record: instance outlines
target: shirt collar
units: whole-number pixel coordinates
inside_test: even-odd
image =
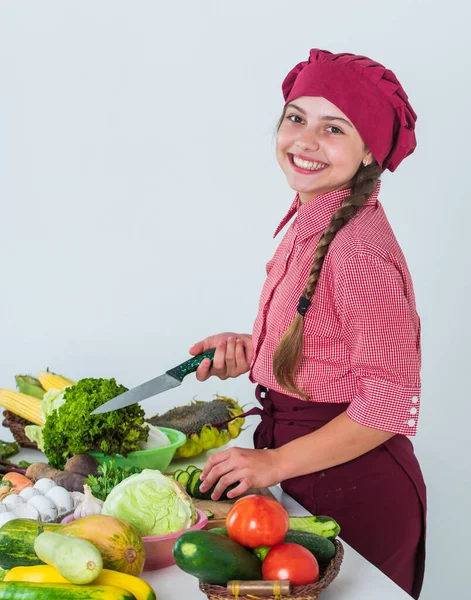
[[[297,213],[295,224],[297,235],[300,241],[306,239],[321,230],[324,230],[329,224],[333,214],[341,205],[344,199],[351,194],[351,189],[345,189],[343,190],[337,190],[323,194],[305,204],[299,204],[299,195],[297,194],[290,208],[276,229],[273,237],[276,237],[278,234],[291,219],[294,214]],[[377,205],[381,184],[379,179],[373,192],[372,192],[363,206]]]

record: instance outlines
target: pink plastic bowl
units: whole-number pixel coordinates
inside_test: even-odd
[[[208,517],[202,510],[196,509],[198,516],[196,523],[191,527],[171,534],[160,536],[146,536],[142,538],[144,544],[146,557],[145,559],[144,570],[147,571],[159,569],[173,565],[175,562],[173,556],[173,547],[178,537],[187,531],[200,530],[204,528],[208,522]]]

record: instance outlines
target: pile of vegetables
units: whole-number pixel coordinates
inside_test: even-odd
[[[70,492],[49,478],[40,478],[34,483],[24,475],[16,473],[11,473],[6,475],[2,481],[0,497],[0,526],[11,520],[18,518],[24,518],[41,521],[44,523],[53,522],[60,518],[73,513],[74,518],[78,518],[92,514],[97,514],[101,512],[102,502],[92,496],[89,485],[83,486],[84,492]]]
[[[71,458],[65,463],[64,470],[62,471],[53,467],[47,463],[41,462],[32,463],[25,471],[25,475],[34,482],[38,481],[39,479],[46,478],[52,479],[56,484],[64,487],[69,491],[83,491],[83,486],[88,476],[97,475],[99,466],[97,461],[89,455],[85,454],[80,454]]]
[[[173,552],[175,563],[184,571],[209,584],[225,586],[229,580],[289,580],[292,586],[307,585],[318,581],[321,569],[326,567],[335,556],[336,550],[333,540],[341,529],[331,517],[302,517],[290,518],[283,506],[274,499],[259,495],[248,495],[236,501],[227,515],[225,528],[217,528],[207,531],[187,531],[177,539]]]
[[[40,527],[29,519],[17,519],[10,521],[0,528],[0,566],[5,569],[0,586],[0,598],[52,598],[56,597],[100,599],[137,600],[156,600],[156,596],[151,586],[139,578],[143,568],[145,555],[141,536],[133,526],[121,520],[109,516],[91,515],[65,525],[45,524]]]

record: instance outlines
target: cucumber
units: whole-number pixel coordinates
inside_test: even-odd
[[[291,530],[304,531],[322,536],[328,539],[334,539],[340,532],[340,526],[334,519],[328,516],[322,515],[318,516],[289,517],[289,529]]]
[[[283,542],[286,543],[296,543],[308,549],[315,557],[320,565],[325,566],[334,558],[336,551],[334,543],[330,540],[322,536],[310,532],[291,530],[289,530]]]
[[[102,585],[79,585],[59,583],[43,583],[11,582],[0,582],[0,600],[99,600],[135,600],[134,595],[122,588],[114,586]]]
[[[201,530],[199,531],[188,531],[184,533],[177,539],[173,551],[175,562],[179,568],[209,584],[225,586],[229,580],[262,580],[261,563],[256,556],[233,540],[224,536]]]
[[[216,528],[209,529],[208,532],[229,537],[229,535],[226,527],[220,527]]]
[[[173,474],[173,478],[178,481],[178,477],[182,472],[183,474],[183,470],[179,469],[177,469]]]
[[[193,471],[197,469],[197,467],[193,465],[189,465],[186,469],[187,472],[191,475]]]
[[[207,515],[208,519],[213,519],[214,517],[214,513],[211,511],[207,509],[206,508],[203,512]]]
[[[202,470],[200,469],[196,469],[190,474],[190,478],[187,485],[187,492],[193,497],[195,497],[194,494],[195,489],[199,481],[199,477],[202,472]]]
[[[211,500],[211,496],[214,491],[216,487],[217,483],[213,485],[210,489],[204,492],[200,492],[200,487],[203,483],[200,479],[200,475],[203,470],[195,469],[190,476],[190,479],[187,485],[187,491],[193,498],[201,500]],[[239,481],[227,487],[221,496],[219,500],[228,500],[227,493],[239,485]]]
[[[336,551],[334,543],[330,540],[322,536],[304,531],[289,530],[283,542],[284,543],[294,543],[302,546],[311,552],[321,566],[325,566],[334,558]],[[266,546],[260,546],[253,549],[253,553],[263,562],[263,561],[271,548]]]
[[[178,483],[186,490],[190,478],[190,474],[186,471],[183,471],[175,478]]]

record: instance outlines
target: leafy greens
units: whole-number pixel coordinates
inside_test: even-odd
[[[107,455],[120,454],[125,456],[130,452],[139,450],[141,442],[147,441],[149,428],[144,421],[145,411],[137,404],[99,415],[90,415],[92,411],[107,401],[127,391],[126,387],[116,383],[116,379],[86,378],[65,389],[64,403],[47,417],[43,430],[44,452],[51,466],[62,470],[69,456],[89,452],[97,452]]]

